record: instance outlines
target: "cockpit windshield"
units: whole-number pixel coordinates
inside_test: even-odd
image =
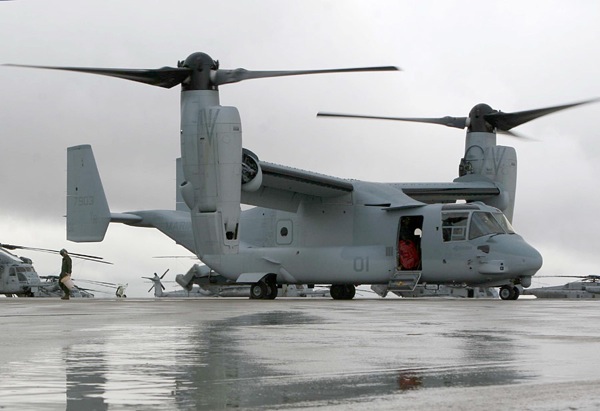
[[[444,242],[451,241],[459,241],[469,239],[469,240],[492,234],[514,234],[515,232],[509,221],[503,213],[499,212],[473,211],[449,211],[447,212],[442,212],[442,234]]]
[[[502,227],[508,234],[515,234],[515,232],[511,224],[503,213],[499,212],[495,213],[492,213],[498,222]]]
[[[487,212],[474,212],[471,217],[471,220],[469,230],[469,239],[472,239],[491,234],[502,234],[507,233],[500,224],[492,214]]]
[[[0,249],[0,262],[15,264],[21,264],[22,262],[17,256],[3,249]]]

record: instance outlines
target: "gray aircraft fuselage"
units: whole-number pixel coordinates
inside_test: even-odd
[[[240,253],[221,258],[204,255],[202,260],[225,277],[236,281],[243,272],[274,272],[290,283],[320,283],[387,284],[395,270],[401,271],[399,244],[402,218],[423,218],[417,239],[419,243],[421,283],[492,286],[505,284],[507,278],[522,278],[525,282],[540,268],[542,261],[540,254],[517,234],[497,229],[488,233],[478,231],[476,235],[470,225],[473,213],[503,216],[499,210],[483,204],[429,204],[407,210],[385,211],[381,207],[349,204],[302,204],[296,213],[255,207],[240,213]],[[188,213],[171,211],[136,211],[131,213],[143,217],[143,223],[133,224],[156,227],[192,252],[196,252]],[[465,215],[464,225],[444,228],[443,217]],[[445,239],[444,230],[459,230],[458,234]]]

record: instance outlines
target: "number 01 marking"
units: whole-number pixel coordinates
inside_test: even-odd
[[[355,257],[353,262],[354,264],[354,271],[358,272],[369,271],[369,257]]]

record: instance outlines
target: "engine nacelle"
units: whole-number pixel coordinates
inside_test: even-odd
[[[188,291],[191,291],[194,283],[202,278],[209,277],[211,272],[210,268],[204,265],[195,264],[195,265],[191,267],[185,275],[179,273],[176,277],[176,282],[181,286]]]
[[[216,106],[207,106],[205,100],[209,98],[211,92],[203,91],[186,91],[182,96],[181,140],[182,148],[182,162],[184,177],[191,188],[181,187],[183,199],[190,209],[196,250],[199,256],[206,254],[224,254],[237,253],[239,248],[239,226],[241,191],[241,170],[242,148],[241,121],[237,109],[233,107]]]
[[[193,274],[185,274],[187,275],[180,274],[176,275],[175,279],[177,283],[187,291],[191,291],[193,287],[193,281],[192,283],[193,278]]]
[[[258,157],[254,153],[247,149],[243,149],[242,158],[242,190],[249,192],[255,191],[259,189],[262,183],[262,170],[259,163]]]

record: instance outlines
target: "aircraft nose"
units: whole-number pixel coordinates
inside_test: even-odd
[[[541,268],[543,263],[543,259],[541,255],[535,248],[523,241],[524,245],[524,250],[522,258],[523,270],[523,276],[531,276],[535,274]]]
[[[541,267],[543,263],[543,259],[540,253],[520,236],[516,234],[510,235],[503,235],[492,237],[488,242],[490,253],[490,260],[498,259],[505,268],[500,267],[501,271],[507,269],[512,274],[523,277],[529,277],[534,275]],[[482,268],[490,270],[487,266]],[[491,264],[492,268],[493,271],[493,264]]]

